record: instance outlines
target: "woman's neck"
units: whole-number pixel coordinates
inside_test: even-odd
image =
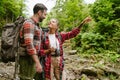
[[[54,29],[50,29],[48,33],[51,34],[55,34],[56,31]]]

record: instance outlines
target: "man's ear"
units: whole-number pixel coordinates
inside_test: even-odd
[[[38,12],[38,15],[41,15],[42,13],[42,11],[40,9]]]

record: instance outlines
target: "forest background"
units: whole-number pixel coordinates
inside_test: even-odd
[[[85,56],[89,57],[92,55],[97,55],[95,58],[98,60],[102,60],[103,58],[106,62],[115,63],[120,63],[120,1],[118,0],[97,0],[93,3],[95,4],[87,4],[82,0],[56,0],[56,4],[48,14],[47,17],[42,24],[43,27],[47,27],[47,24],[50,18],[56,18],[58,19],[60,23],[60,27],[59,31],[63,31],[65,32],[69,31],[80,24],[80,23],[85,17],[89,16],[93,19],[92,20],[89,24],[87,24],[81,29],[81,33],[76,37],[77,38],[71,39],[71,44],[72,48],[77,50],[77,54],[81,56]],[[16,18],[20,15],[27,17],[27,14],[24,13],[27,12],[26,7],[25,0],[0,0],[0,35],[2,30],[3,25],[7,23],[14,22]],[[99,54],[99,58],[98,56]]]

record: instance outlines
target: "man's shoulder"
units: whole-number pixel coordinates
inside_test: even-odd
[[[35,24],[33,20],[31,19],[26,19],[24,23],[25,24],[29,24],[30,25]]]
[[[34,23],[28,19],[24,22],[23,27],[26,28],[32,28],[30,29],[34,28]]]
[[[33,23],[33,20],[31,19],[27,19],[26,18],[25,23],[29,23],[29,24]]]

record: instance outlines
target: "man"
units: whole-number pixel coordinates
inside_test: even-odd
[[[34,6],[33,10],[33,14],[34,13],[32,17],[24,22],[23,27],[23,28],[20,32],[20,43],[21,47],[25,48],[26,52],[25,50],[25,54],[28,54],[25,56],[20,56],[19,65],[20,63],[20,70],[19,74],[20,80],[33,80],[34,75],[37,71],[38,73],[42,72],[42,67],[39,60],[38,55],[37,55],[40,49],[39,50],[40,46],[39,48],[41,41],[41,32],[42,34],[41,30],[42,31],[40,27],[39,26],[39,22],[40,22],[44,21],[42,20],[45,19],[47,12],[47,8],[45,7],[46,6],[40,3],[38,3]],[[35,69],[36,67],[36,71]]]

